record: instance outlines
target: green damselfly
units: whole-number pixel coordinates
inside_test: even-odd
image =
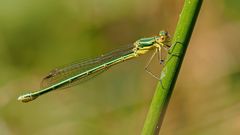
[[[146,71],[156,78],[158,78],[146,69],[149,65],[149,64],[157,52],[161,63],[163,61],[161,55],[162,48],[168,49],[171,46],[167,44],[170,42],[170,37],[167,31],[159,31],[159,35],[147,38],[142,38],[138,40],[129,46],[121,48],[122,49],[115,50],[102,56],[77,62],[72,64],[57,68],[49,72],[47,76],[44,77],[41,83],[41,89],[38,91],[26,94],[19,97],[18,100],[23,102],[27,102],[31,101],[44,94],[54,90],[70,87],[75,85],[83,81],[93,77],[99,74],[114,65],[130,59],[135,58],[148,52],[151,50],[154,50],[154,52],[148,63],[146,67],[145,66]]]

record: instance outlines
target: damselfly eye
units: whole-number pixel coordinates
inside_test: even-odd
[[[161,37],[162,42],[165,38],[164,36],[161,36]]]

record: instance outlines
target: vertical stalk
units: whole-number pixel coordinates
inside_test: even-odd
[[[141,135],[156,135],[158,134],[161,127],[166,110],[177,78],[182,62],[190,40],[195,23],[197,19],[198,14],[203,1],[204,0],[185,0],[185,2],[181,13],[179,17],[179,19],[174,36],[172,40],[172,47],[168,56],[167,57],[165,65],[161,73],[161,78],[160,76],[161,81],[158,84],[150,106],[149,111],[147,115]]]

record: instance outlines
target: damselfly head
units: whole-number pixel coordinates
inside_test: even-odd
[[[160,31],[159,33],[159,37],[161,38],[159,38],[160,42],[169,42],[170,40],[170,36],[168,32],[163,30],[164,31]]]

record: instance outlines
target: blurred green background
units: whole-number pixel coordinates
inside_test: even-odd
[[[39,1],[23,0],[0,0],[0,135],[51,135],[55,134],[64,135],[135,135],[140,134],[157,81],[143,70],[150,54],[115,66],[105,73],[89,81],[68,89],[52,92],[32,102],[25,104],[17,101],[17,97],[21,94],[39,89],[39,84],[46,73],[55,67],[76,61],[79,59],[97,56],[126,44],[131,43],[142,37],[153,36],[163,29],[167,30],[173,34],[184,0],[177,1],[173,0],[83,0],[43,0]],[[202,7],[178,80],[165,117],[162,129],[160,133],[166,135],[236,135],[240,133],[240,53],[240,13],[240,0],[205,0]],[[160,73],[157,61],[150,68],[156,73]]]

